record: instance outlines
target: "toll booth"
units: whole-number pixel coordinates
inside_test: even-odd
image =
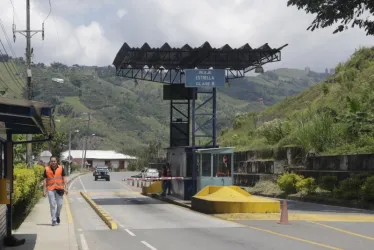
[[[234,148],[230,147],[214,148],[204,148],[195,148],[197,162],[196,166],[197,174],[196,181],[197,193],[206,186],[211,185],[229,186],[233,184],[233,178]],[[193,186],[192,171],[192,147],[174,147],[167,149],[167,161],[171,167],[171,174],[175,177],[183,177],[183,179],[178,179],[172,180],[172,187],[171,187],[173,195],[185,200],[190,200],[194,194],[192,190]]]
[[[205,187],[211,185],[222,186],[233,186],[233,176],[234,154],[234,147],[224,147],[220,148],[196,149],[197,169],[197,193]]]
[[[192,147],[187,147],[181,146],[179,147],[172,147],[167,149],[167,161],[170,165],[171,169],[171,175],[174,177],[183,177],[183,179],[174,179],[170,182],[172,183],[171,188],[172,193],[179,198],[186,200],[190,200],[192,196]]]

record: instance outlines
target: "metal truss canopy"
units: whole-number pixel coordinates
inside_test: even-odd
[[[203,69],[213,68],[218,69],[223,69],[247,72],[258,66],[271,62],[276,62],[281,60],[281,50],[289,44],[286,44],[278,48],[271,48],[267,43],[260,47],[255,49],[251,48],[248,43],[237,49],[233,49],[227,44],[220,48],[212,48],[208,42],[206,42],[198,48],[193,48],[187,44],[180,48],[172,48],[166,43],[159,48],[152,48],[146,43],[140,48],[131,47],[125,42],[114,59],[113,64],[116,68],[117,74],[131,78],[138,78],[133,76],[127,76],[129,71],[135,69],[141,70],[144,74],[152,69],[154,73],[159,70],[178,70],[198,68]],[[125,74],[119,72],[122,70],[126,70]]]

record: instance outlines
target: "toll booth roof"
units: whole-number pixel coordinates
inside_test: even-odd
[[[2,123],[2,127],[9,131],[13,134],[41,134],[50,135],[54,133],[54,123],[52,113],[53,113],[52,109],[49,105],[39,102],[17,99],[11,99],[0,97],[0,123]]]
[[[218,148],[209,148],[197,149],[196,152],[202,154],[233,154],[234,152],[234,147],[222,147]]]

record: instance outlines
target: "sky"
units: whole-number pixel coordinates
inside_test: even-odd
[[[39,32],[33,36],[31,43],[34,50],[33,63],[40,63],[60,62],[66,64],[93,65],[100,66],[111,65],[116,54],[124,42],[134,47],[140,47],[146,42],[152,47],[157,47],[167,42],[173,47],[182,46],[187,43],[196,48],[207,41],[214,47],[221,47],[227,43],[233,48],[249,43],[252,48],[268,43],[270,47],[280,47],[285,44],[289,44],[282,52],[282,61],[265,65],[264,70],[279,68],[302,68],[309,67],[315,71],[321,72],[328,68],[333,68],[340,62],[346,61],[354,51],[361,46],[369,46],[373,44],[373,37],[365,36],[365,30],[353,29],[337,34],[332,34],[333,28],[322,29],[312,32],[306,30],[314,18],[295,7],[287,7],[287,0],[131,0],[50,0],[51,8],[48,0],[31,0],[31,30],[41,30],[44,20],[45,40]],[[26,40],[22,34],[16,33],[16,43],[13,42],[12,25],[14,21],[17,30],[26,30],[26,0],[1,0],[0,17],[17,57],[24,56]],[[6,42],[3,32],[0,28],[0,37],[11,56],[9,46]]]

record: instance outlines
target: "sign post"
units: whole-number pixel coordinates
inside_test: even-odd
[[[186,69],[185,72],[186,79],[185,83],[185,87],[194,87],[192,88],[206,87],[210,88],[223,87],[225,86],[225,70],[223,69]]]

